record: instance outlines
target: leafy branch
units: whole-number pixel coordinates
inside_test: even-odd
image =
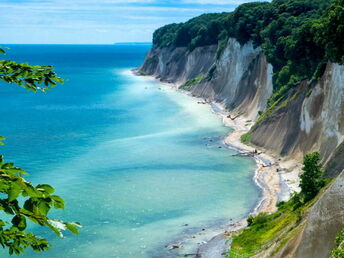
[[[52,66],[31,66],[27,63],[18,63],[14,61],[8,60],[0,60],[0,80],[10,84],[14,83],[26,89],[34,91],[34,92],[39,91],[45,92],[49,89],[56,86],[58,82],[59,83],[63,83],[65,80],[57,76]],[[5,54],[6,52],[4,47],[0,47],[0,53]]]
[[[50,245],[46,239],[35,236],[34,234],[25,232],[28,220],[38,225],[48,227],[60,237],[63,237],[62,231],[67,229],[74,234],[78,234],[79,223],[69,222],[64,222],[59,220],[49,219],[48,214],[51,209],[64,209],[65,203],[63,199],[57,195],[54,195],[55,189],[51,186],[47,184],[41,184],[34,186],[22,177],[27,174],[22,168],[15,167],[13,163],[5,163],[3,157],[4,156],[0,156],[0,193],[2,193],[4,198],[0,199],[0,210],[12,217],[11,222],[0,220],[0,243],[4,248],[9,247],[9,254],[19,254],[25,251],[24,249],[30,246],[33,250],[38,251],[47,250]],[[18,199],[23,200],[23,206]]]

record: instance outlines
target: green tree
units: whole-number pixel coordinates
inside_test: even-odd
[[[344,48],[343,44],[344,32],[344,0],[335,0],[322,18],[314,22],[313,27],[313,31],[316,36],[315,39],[318,43],[322,45],[326,51],[326,56],[331,60],[343,64],[344,62]]]
[[[323,166],[321,162],[321,155],[317,152],[313,152],[315,153],[305,154],[303,162],[303,174],[300,176],[301,180],[300,184],[301,190],[301,194],[306,202],[314,198],[320,190],[325,184],[325,180],[323,177],[324,171],[322,170]]]
[[[344,256],[344,227],[338,234],[336,237],[335,242],[335,247],[332,251],[331,254],[331,258],[343,258]]]
[[[41,226],[48,227],[60,237],[64,237],[61,231],[67,229],[74,234],[78,234],[79,223],[71,222],[66,222],[49,218],[48,214],[51,209],[63,209],[65,205],[64,199],[54,194],[55,190],[52,186],[45,184],[33,185],[22,177],[28,173],[12,164],[5,162],[3,156],[0,156],[0,191],[1,195],[0,202],[0,211],[5,219],[0,219],[0,243],[3,248],[8,249],[9,254],[21,254],[29,247],[38,252],[47,250],[50,246],[49,242],[45,239],[27,231],[27,223],[30,221]],[[20,64],[10,60],[0,60],[0,80],[12,84],[16,84],[34,92],[39,91],[45,91],[63,82],[63,79],[59,78],[51,66],[31,66],[26,63]],[[0,52],[5,54],[5,49],[0,47]],[[0,140],[5,140],[1,136]]]

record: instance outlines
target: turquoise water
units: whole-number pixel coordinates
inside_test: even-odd
[[[164,246],[176,240],[189,237],[202,229],[216,228],[242,218],[254,207],[259,197],[259,191],[252,180],[255,163],[252,159],[230,156],[236,152],[220,147],[224,136],[230,129],[223,126],[219,117],[212,113],[209,106],[197,104],[196,100],[146,78],[132,76],[129,69],[140,65],[149,46],[112,46],[34,45],[12,45],[8,57],[20,61],[28,61],[32,64],[53,64],[61,77],[70,79],[63,85],[55,88],[47,94],[29,92],[14,86],[1,86],[0,114],[2,119],[0,134],[6,136],[6,145],[1,147],[6,159],[27,170],[30,174],[28,178],[31,182],[52,184],[67,202],[66,210],[53,212],[50,217],[79,222],[84,226],[77,237],[66,232],[64,239],[60,239],[44,228],[31,226],[35,232],[50,239],[53,246],[48,252],[38,254],[30,251],[23,257],[165,257],[170,255]]]

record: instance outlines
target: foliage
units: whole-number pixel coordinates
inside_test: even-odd
[[[168,47],[173,45],[174,43],[177,31],[179,29],[180,25],[175,23],[174,24],[170,24],[162,27],[155,31],[153,35],[153,43],[155,46],[162,47]]]
[[[52,66],[31,66],[27,63],[20,64],[16,62],[9,60],[0,60],[0,80],[1,80],[7,83],[13,83],[18,85],[22,87],[36,92],[37,90],[45,92],[46,90],[51,88],[57,85],[57,83],[63,83],[63,79],[57,76],[57,75],[54,71]],[[5,54],[5,49],[0,47],[0,53]]]
[[[242,143],[248,143],[250,141],[251,137],[251,133],[249,132],[246,133],[242,135],[241,136],[240,138]]]
[[[170,46],[179,47],[187,47],[191,50],[199,46],[209,45],[213,44],[217,44],[218,39],[222,38],[221,32],[223,29],[223,23],[221,19],[228,14],[224,13],[219,13],[217,14],[204,14],[198,17],[192,19],[185,23],[176,24],[172,24],[164,26],[155,31],[153,35],[153,42],[154,46],[161,47],[166,47]]]
[[[27,174],[25,171],[17,167],[12,163],[6,163],[1,155],[0,157],[0,191],[5,198],[0,199],[0,210],[12,218],[10,223],[0,219],[0,243],[3,248],[9,248],[9,254],[19,254],[25,251],[23,250],[29,246],[36,251],[43,251],[48,249],[49,245],[48,241],[33,234],[25,232],[28,220],[41,226],[46,226],[55,232],[58,236],[62,237],[61,229],[67,229],[76,235],[77,231],[78,223],[70,223],[57,220],[52,220],[47,217],[51,208],[59,209],[63,209],[65,204],[62,198],[53,194],[55,192],[54,188],[46,184],[41,184],[34,186],[21,176]]]
[[[203,74],[199,76],[189,80],[182,85],[181,84],[180,89],[186,90],[190,90],[192,86],[193,86],[199,83],[205,76],[204,74]]]
[[[216,56],[217,61],[221,56],[226,47],[228,39],[228,38],[225,39],[220,41],[217,49]]]
[[[314,198],[320,190],[325,184],[325,181],[323,177],[324,173],[322,169],[323,165],[321,162],[321,155],[317,152],[312,153],[304,155],[303,168],[302,167],[303,173],[300,177],[301,179],[300,185],[301,189],[301,193],[303,197],[305,202],[306,202]]]
[[[273,7],[270,3],[266,2],[256,2],[252,3],[248,3],[240,5],[236,10],[227,17],[226,22],[226,29],[228,36],[235,38],[242,44],[246,43],[250,40],[252,40],[256,46],[260,45],[263,41],[260,34],[261,30],[265,27],[275,18],[273,14]]]
[[[331,258],[343,258],[344,256],[344,227],[338,234],[336,237],[335,242],[335,247],[332,251],[331,254]]]
[[[336,0],[330,7],[326,12],[325,15],[315,22],[312,26],[312,31],[315,35],[315,39],[318,44],[322,46],[325,50],[327,58],[336,62],[340,63],[344,63],[344,49],[343,45],[344,33],[344,0]]]
[[[9,254],[21,254],[29,247],[38,252],[47,250],[50,246],[48,240],[35,235],[31,232],[27,232],[27,225],[29,221],[42,226],[48,227],[59,236],[63,236],[61,231],[67,229],[74,234],[78,233],[79,224],[72,222],[65,222],[49,218],[48,214],[51,209],[64,209],[65,202],[62,198],[54,194],[55,190],[53,187],[47,184],[41,184],[34,186],[22,177],[28,173],[12,164],[14,163],[5,163],[3,156],[0,156],[0,191],[1,195],[0,202],[0,210],[4,215],[0,221],[0,243],[3,248],[8,249]],[[4,61],[0,61],[0,79],[8,83],[13,83],[30,90],[35,91],[45,91],[63,80],[56,75],[51,66],[31,66],[25,63],[21,64],[8,60]],[[0,47],[0,52],[4,54],[4,49]],[[0,136],[0,140],[5,139]]]
[[[294,209],[294,198],[289,201],[279,204],[279,208],[276,212],[271,214],[261,213],[256,216],[250,216],[248,219],[248,227],[246,228],[240,233],[234,237],[229,252],[230,257],[250,257],[258,253],[261,249],[270,244],[278,242],[286,237],[293,229],[297,227],[301,221],[300,217],[307,208],[305,207],[301,207],[297,209]]]
[[[269,218],[268,214],[263,212],[261,213],[260,213],[256,216],[255,217],[251,215],[249,216],[247,220],[248,226],[258,225],[262,226],[263,225],[267,222],[268,222]]]

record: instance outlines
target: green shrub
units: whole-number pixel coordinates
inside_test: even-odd
[[[228,39],[227,38],[224,40],[220,41],[219,45],[217,49],[216,55],[216,59],[219,59],[221,56],[223,52],[226,47]]]
[[[199,83],[205,76],[204,74],[189,80],[185,83],[179,87],[180,89],[187,90],[191,90],[191,87]]]
[[[331,254],[331,258],[343,258],[344,256],[344,227],[338,234],[336,237],[335,242],[335,247],[332,251]]]
[[[267,222],[269,218],[268,214],[263,212],[264,213],[259,213],[258,215],[254,217],[255,216],[250,215],[247,220],[248,226],[257,225],[263,225]]]
[[[246,144],[250,142],[251,137],[251,133],[249,132],[246,133],[242,135],[241,134],[240,140],[241,138],[241,142]]]
[[[317,152],[312,153],[304,155],[303,167],[302,170],[305,172],[300,176],[301,180],[300,185],[301,189],[301,193],[303,197],[305,202],[306,202],[314,198],[326,182],[324,178],[323,179],[324,171],[322,170],[323,166],[321,162],[321,155]]]

